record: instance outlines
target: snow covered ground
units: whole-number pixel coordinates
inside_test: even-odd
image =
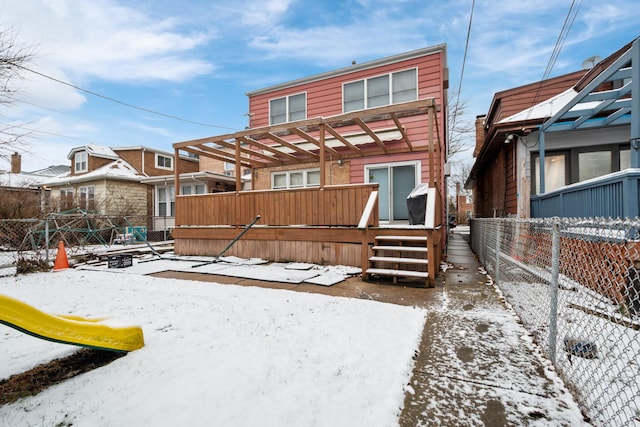
[[[0,277],[0,292],[51,313],[95,317],[110,316],[112,322],[142,326],[145,338],[145,347],[107,365],[58,384],[37,395],[0,407],[0,425],[21,426],[54,425],[255,426],[396,426],[426,315],[425,310],[365,300],[342,298],[288,291],[157,278],[140,275],[72,269],[59,272]],[[39,340],[0,324],[0,380],[38,365],[75,352],[78,347]]]

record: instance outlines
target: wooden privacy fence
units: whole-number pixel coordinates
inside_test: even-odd
[[[310,226],[357,226],[371,193],[378,190],[378,184],[356,184],[354,185],[326,186],[322,188],[303,188],[299,189],[251,191],[234,193],[223,193],[181,196],[176,196],[176,226],[196,226],[227,225],[236,226],[249,224],[257,215],[262,215],[259,225],[280,226],[305,225]],[[367,226],[377,226],[379,222],[378,210],[376,208],[368,221]]]

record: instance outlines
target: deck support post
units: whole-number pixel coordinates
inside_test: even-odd
[[[179,148],[175,148],[174,165],[175,192],[174,190],[175,196],[181,195],[180,194],[180,182],[179,177],[180,173],[179,168],[180,164],[179,159],[179,152],[180,152]],[[168,193],[167,196],[168,198]]]
[[[362,230],[361,255],[361,261],[362,277],[363,281],[368,281],[369,277],[367,271],[369,267],[369,253],[368,249],[369,243],[369,229],[368,227]]]
[[[235,138],[235,169],[236,193],[242,190],[241,171],[241,166],[240,159],[241,155],[240,144],[240,140]]]

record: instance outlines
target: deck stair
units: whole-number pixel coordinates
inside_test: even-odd
[[[394,235],[392,236],[376,236],[374,245],[372,246],[373,254],[369,259],[369,266],[366,271],[367,275],[392,277],[395,284],[399,278],[416,278],[428,280],[429,276],[427,269],[427,240],[426,236],[408,236]]]

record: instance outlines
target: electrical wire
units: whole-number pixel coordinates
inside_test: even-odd
[[[460,78],[457,93],[455,108],[453,114],[452,121],[450,129],[452,130],[455,129],[456,120],[458,113],[462,84],[467,55],[472,25],[475,4],[475,0],[472,0],[471,10],[467,32],[465,47],[461,69]]]
[[[93,144],[96,142],[90,140],[72,136],[58,134],[38,129],[35,129],[27,127],[20,125],[15,125],[11,127],[25,130],[31,132],[40,133],[48,135],[60,137],[70,139],[72,139]]]
[[[207,127],[217,128],[231,130],[237,130],[233,128],[222,126],[199,122],[164,113],[138,106],[103,95],[64,81],[26,67],[16,63],[9,62],[11,65],[53,81],[73,88],[77,90],[127,107],[141,111],[184,122]]]
[[[532,100],[531,107],[537,104],[543,84],[549,77],[563,46],[576,18],[583,0],[579,1],[576,7],[576,0],[572,0],[572,2],[557,39],[553,50],[548,62],[542,78],[538,85],[535,95]],[[529,119],[532,110],[530,108],[525,119]]]

